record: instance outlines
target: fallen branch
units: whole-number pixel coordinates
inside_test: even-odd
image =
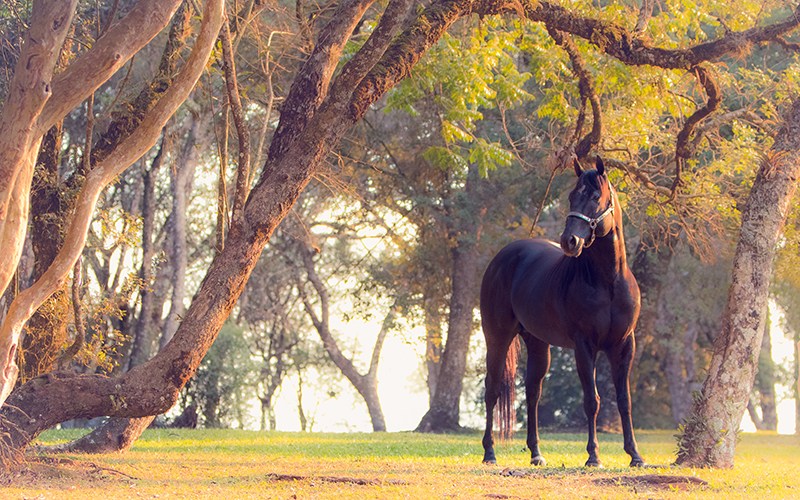
[[[269,480],[278,481],[319,481],[329,483],[341,483],[371,486],[378,486],[386,484],[399,485],[404,485],[408,483],[402,480],[382,479],[369,479],[348,477],[328,476],[314,476],[292,475],[271,473],[266,475]]]

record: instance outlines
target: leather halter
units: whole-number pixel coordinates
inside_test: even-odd
[[[588,223],[591,230],[591,236],[587,243],[584,246],[584,248],[589,248],[595,240],[595,233],[597,225],[605,218],[609,215],[613,213],[614,209],[613,202],[613,195],[609,197],[609,206],[605,211],[595,218],[591,218],[579,212],[569,212],[567,217],[575,217]]]

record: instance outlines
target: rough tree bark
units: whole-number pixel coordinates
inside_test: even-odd
[[[733,466],[736,437],[753,385],[765,322],[770,279],[776,247],[800,173],[800,97],[795,97],[771,148],[764,156],[742,215],[742,223],[733,266],[733,277],[721,331],[715,340],[713,358],[701,394],[695,402],[690,416],[679,438],[678,464],[689,466],[708,466],[729,468]]]

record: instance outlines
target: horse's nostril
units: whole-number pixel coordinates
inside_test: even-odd
[[[578,240],[577,236],[573,235],[569,237],[569,245],[571,249],[575,249],[578,245],[579,240]]]

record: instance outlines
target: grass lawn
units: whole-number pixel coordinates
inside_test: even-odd
[[[548,461],[547,467],[532,468],[522,438],[502,443],[497,448],[498,466],[481,465],[482,451],[479,434],[435,435],[408,433],[358,434],[333,434],[269,433],[227,430],[148,430],[129,453],[95,456],[64,454],[34,461],[7,486],[0,489],[0,498],[38,499],[189,498],[214,498],[222,500],[245,498],[626,498],[637,496],[648,498],[800,498],[800,438],[766,433],[742,434],[734,470],[679,469],[670,467],[675,449],[674,432],[637,432],[641,452],[650,467],[633,471],[627,467],[629,459],[622,450],[621,435],[600,435],[601,455],[605,469],[585,470],[585,436],[581,434],[543,434],[542,453]],[[75,431],[49,431],[39,439],[44,443],[57,443],[76,436]]]

